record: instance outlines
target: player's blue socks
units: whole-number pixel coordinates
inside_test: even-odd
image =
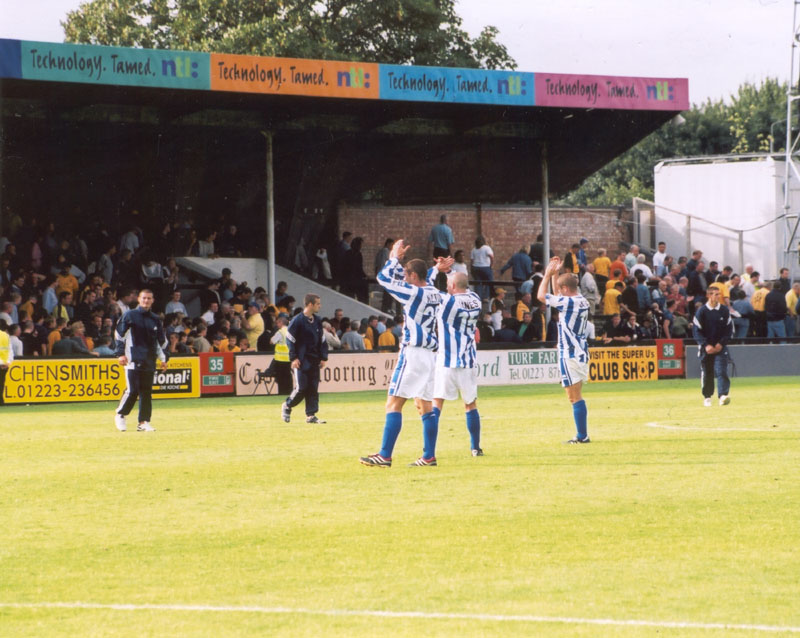
[[[438,433],[438,418],[434,411],[422,415],[423,433],[423,441],[424,445],[423,454],[423,458],[429,459],[435,457],[435,450]]]
[[[378,454],[385,458],[391,458],[395,444],[402,427],[402,413],[398,412],[388,412],[386,415],[382,446]]]
[[[572,404],[573,414],[577,432],[577,438],[582,439],[587,438],[587,415],[588,413],[586,404],[584,400],[581,400]]]
[[[432,411],[435,416],[437,420],[437,424],[441,414],[441,410],[437,407],[433,406]]]
[[[471,445],[472,450],[480,449],[480,417],[477,408],[466,412],[466,425],[470,435]]]

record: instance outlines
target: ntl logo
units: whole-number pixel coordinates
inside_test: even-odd
[[[498,94],[505,94],[514,96],[519,95],[526,95],[526,90],[527,82],[523,80],[521,76],[508,76],[508,78],[504,80],[498,80],[497,89]]]
[[[673,92],[673,87],[671,87],[667,81],[655,82],[655,85],[648,85],[646,88],[646,95],[647,99],[653,99],[663,101],[670,101],[674,99]]]
[[[368,89],[370,86],[370,74],[364,72],[363,68],[359,68],[351,67],[349,71],[339,71],[337,74],[337,86],[342,87],[363,88]]]
[[[168,76],[182,78],[197,78],[198,74],[196,70],[199,63],[191,61],[189,56],[177,57],[171,60],[162,60],[162,76]]]

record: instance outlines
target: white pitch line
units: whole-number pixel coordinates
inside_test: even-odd
[[[661,424],[654,422],[650,422],[643,424],[647,427],[674,430],[688,430],[710,432],[726,431],[731,432],[775,432],[782,431],[778,428],[770,428],[766,429],[762,428],[725,428],[711,427],[707,428],[687,426],[673,426]]]
[[[783,626],[756,624],[708,623],[685,621],[628,620],[596,618],[551,617],[546,616],[424,612],[418,611],[338,610],[318,610],[303,608],[245,606],[182,605],[178,604],[108,604],[77,602],[56,602],[20,603],[0,602],[0,608],[46,609],[50,608],[67,609],[91,609],[125,611],[153,610],[160,611],[217,612],[242,613],[312,615],[342,617],[353,616],[391,618],[408,618],[489,621],[525,623],[552,623],[582,625],[625,626],[669,628],[713,629],[770,632],[800,633],[800,626]]]

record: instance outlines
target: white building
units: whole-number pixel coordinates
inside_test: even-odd
[[[690,256],[693,249],[703,250],[705,261],[716,260],[721,266],[731,265],[735,272],[742,272],[744,265],[750,263],[766,278],[777,278],[780,267],[788,267],[793,278],[800,278],[798,259],[799,232],[795,233],[789,252],[787,246],[797,224],[797,214],[800,209],[800,187],[796,178],[790,179],[789,216],[785,216],[783,191],[785,162],[782,156],[758,155],[710,157],[668,160],[659,163],[655,168],[655,212],[641,216],[640,236],[666,242],[668,253],[676,257],[683,255]]]

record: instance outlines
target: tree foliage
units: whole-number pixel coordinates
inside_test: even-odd
[[[773,150],[780,153],[785,147],[785,117],[787,85],[775,79],[766,79],[760,86],[744,83],[728,104],[722,101],[709,101],[682,114],[684,121],[681,125],[667,123],[587,179],[558,203],[576,206],[600,206],[627,205],[634,196],[652,200],[654,196],[654,183],[653,168],[659,160],[678,157],[764,152],[769,150],[771,127],[774,133]]]
[[[455,0],[90,0],[68,14],[62,25],[68,42],[131,47],[189,50],[269,56],[351,60],[388,63],[477,68],[515,68],[515,63],[504,46],[497,41],[498,30],[488,25],[474,40],[462,27],[462,21],[455,11]]]

